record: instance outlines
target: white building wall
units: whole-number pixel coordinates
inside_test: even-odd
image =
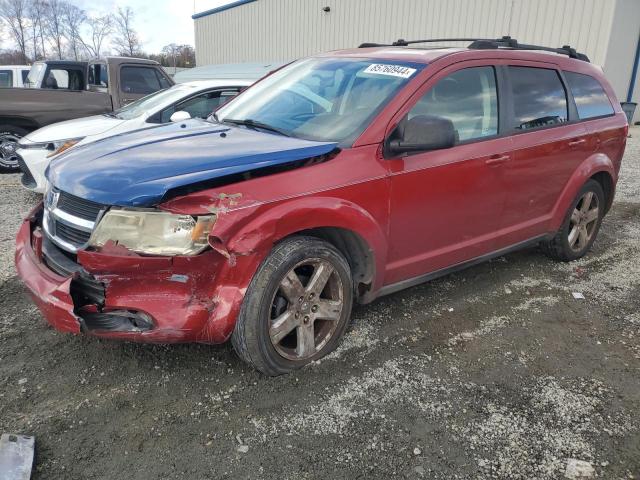
[[[640,0],[258,0],[195,19],[196,56],[198,65],[241,62],[286,61],[334,49],[355,47],[363,42],[389,42],[399,38],[412,39],[446,37],[496,37],[509,34],[521,42],[553,46],[570,45],[587,54],[593,63],[604,66],[621,100],[625,100],[633,58],[629,58],[629,49],[634,51],[640,29]],[[328,5],[332,10],[327,13],[322,10]]]

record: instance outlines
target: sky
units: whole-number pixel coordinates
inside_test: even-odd
[[[231,3],[235,0],[101,0],[97,2],[93,0],[71,0],[89,12],[103,13],[116,10],[118,6],[124,7],[129,6],[133,9],[135,16],[135,26],[143,43],[143,50],[149,53],[159,52],[163,46],[172,43],[194,45],[194,22],[190,15]]]
[[[118,7],[130,6],[134,10],[135,20],[134,25],[143,43],[143,50],[148,53],[159,53],[163,46],[172,43],[194,45],[194,22],[190,15],[231,3],[236,0],[98,0],[71,0],[71,2],[84,9],[90,14],[101,15],[110,12],[115,12]]]

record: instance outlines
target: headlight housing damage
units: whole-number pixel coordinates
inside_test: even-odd
[[[93,232],[88,244],[93,247],[101,247],[110,241],[123,246],[135,252],[144,254],[170,256],[181,255],[194,255],[199,253],[207,247],[207,237],[215,222],[215,215],[193,217],[189,215],[173,214],[168,212],[127,209],[110,209],[102,218]]]

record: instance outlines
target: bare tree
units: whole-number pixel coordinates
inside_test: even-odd
[[[91,56],[98,57],[101,55],[102,47],[106,39],[110,36],[113,31],[113,19],[112,15],[106,15],[102,16],[89,18],[87,22],[90,34],[90,39],[83,42],[83,46]]]
[[[134,16],[133,10],[128,6],[123,9],[119,7],[114,19],[115,25],[115,36],[113,40],[113,43],[120,55],[133,57],[139,54],[141,50],[141,43],[138,35],[133,26]]]
[[[23,58],[24,63],[28,63],[28,58],[26,53],[27,33],[28,25],[27,10],[28,0],[0,0],[0,18],[5,21],[9,29],[9,33],[12,39],[16,44]]]
[[[68,47],[75,60],[79,60],[84,46],[84,42],[82,38],[81,30],[87,20],[86,12],[82,9],[70,3],[65,3],[61,4],[63,23],[63,33],[68,42]]]
[[[173,43],[163,47],[160,55],[150,55],[150,58],[154,59],[160,62],[162,65],[175,67],[192,67],[195,63],[195,51],[191,45],[180,45]]]
[[[31,0],[28,9],[28,14],[30,21],[30,39],[32,47],[32,57],[34,61],[46,57],[46,52],[44,42],[44,29],[43,25],[45,13],[45,4],[43,0]]]
[[[65,34],[64,23],[64,10],[65,2],[58,0],[48,0],[45,12],[45,28],[48,39],[53,48],[59,60],[63,58],[63,51]]]

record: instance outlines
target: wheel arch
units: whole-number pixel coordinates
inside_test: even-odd
[[[612,205],[614,196],[615,188],[613,178],[609,172],[602,170],[592,175],[590,178],[598,182],[601,186],[605,195],[605,213],[608,212]]]
[[[244,219],[242,227],[234,232],[229,231],[213,229],[210,241],[215,249],[223,248],[230,253],[241,256],[256,252],[262,260],[276,243],[295,235],[304,235],[313,236],[329,242],[345,256],[351,267],[354,279],[356,299],[361,303],[372,301],[382,282],[380,272],[384,272],[384,266],[386,259],[387,243],[383,228],[370,213],[355,203],[330,197],[313,197],[309,198],[291,200],[267,209],[257,208],[256,212],[250,220]],[[234,212],[224,213],[232,218]],[[223,222],[232,225],[237,222]]]
[[[371,248],[363,237],[359,234],[352,230],[341,227],[318,227],[297,232],[284,238],[299,235],[306,235],[321,239],[333,245],[346,259],[350,266],[354,283],[354,298],[361,303],[366,303],[368,298],[371,294],[375,275],[375,262]]]
[[[617,175],[613,163],[609,157],[601,153],[597,153],[584,160],[574,172],[565,186],[553,209],[551,227],[551,231],[555,231],[560,228],[564,219],[567,210],[582,186],[591,179],[598,181],[602,187],[605,193],[607,206],[606,211],[610,208],[613,201],[617,179]]]

